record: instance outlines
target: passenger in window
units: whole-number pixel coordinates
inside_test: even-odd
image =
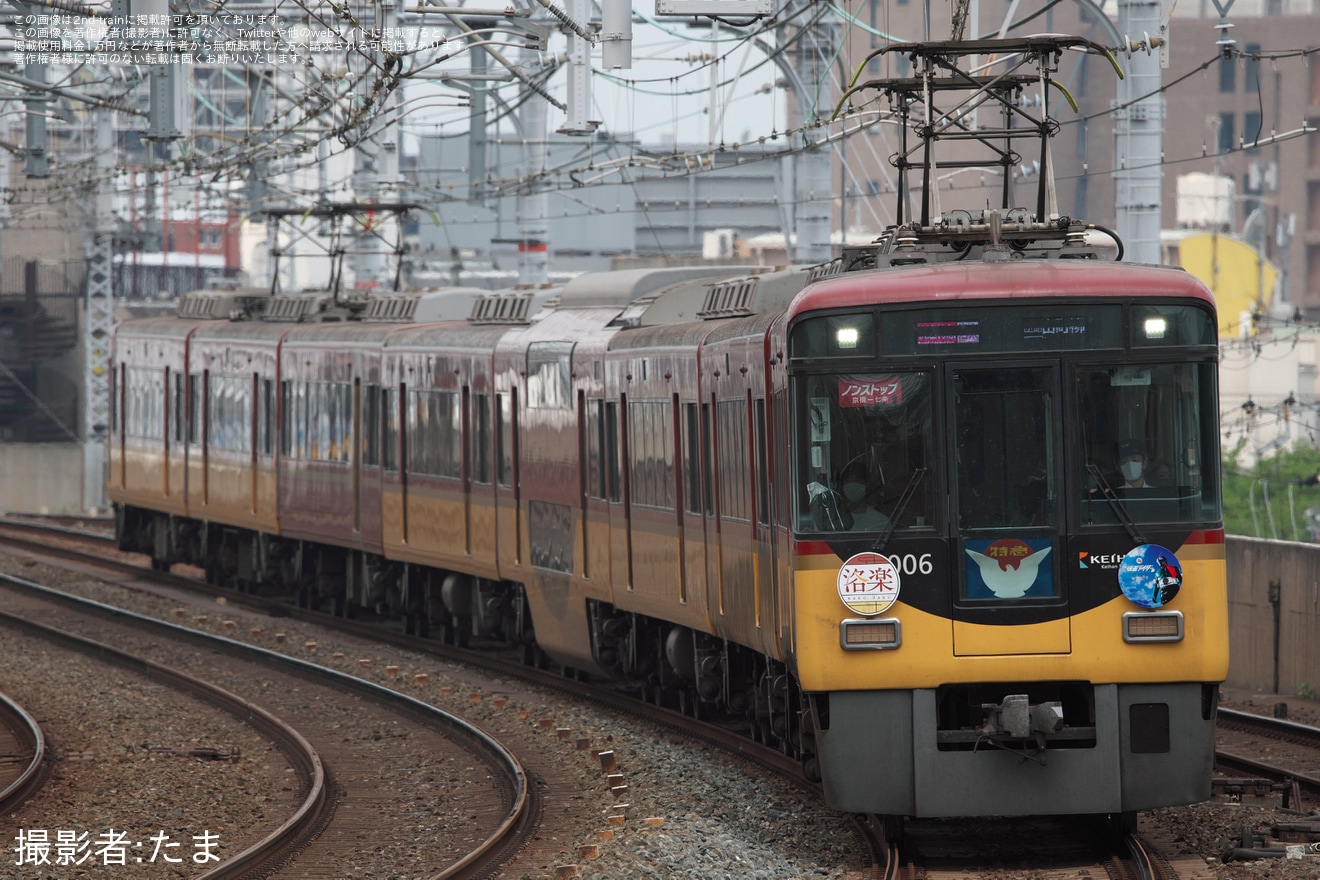
[[[1147,455],[1144,443],[1140,439],[1129,438],[1119,442],[1116,455],[1117,467],[1124,481],[1121,488],[1128,489],[1154,488],[1154,484],[1147,479]]]

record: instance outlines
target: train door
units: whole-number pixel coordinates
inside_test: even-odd
[[[1057,362],[1020,362],[950,367],[946,376],[952,428],[950,460],[953,473],[956,562],[951,576],[954,650],[957,655],[1001,655],[1023,653],[1069,653],[1071,645],[1069,618],[1059,611],[1067,602],[1063,549],[1062,466],[1060,368]],[[1022,638],[1024,625],[1031,625],[1031,638]]]
[[[204,508],[208,502],[206,449],[207,419],[206,405],[209,370],[189,374],[188,383],[187,480],[185,491],[191,504],[197,504]]]
[[[749,644],[756,644],[761,613],[757,555],[755,546],[754,471],[754,454],[752,438],[752,396],[748,393],[743,396],[717,399],[714,409],[716,484],[716,527],[718,562],[718,581],[711,613],[718,634]]]
[[[364,401],[360,376],[354,376],[351,388],[351,421],[350,436],[352,440],[349,451],[351,472],[351,532],[356,535],[362,532],[362,482],[363,450],[365,446],[363,409]]]
[[[498,537],[500,564],[508,567],[503,575],[513,577],[512,572],[523,564],[522,543],[523,526],[521,516],[519,389],[515,385],[506,392],[497,392],[494,396],[494,427],[497,516],[496,528]]]
[[[705,564],[705,579],[708,614],[713,623],[722,612],[723,598],[720,577],[720,545],[716,495],[717,489],[715,459],[717,451],[714,422],[714,407],[715,395],[711,394],[709,400],[703,401],[700,408],[701,460],[702,495],[704,502],[703,544]]]
[[[753,568],[756,600],[756,626],[764,632],[768,625],[770,634],[762,643],[768,650],[773,650],[776,605],[777,581],[774,559],[774,536],[771,524],[772,496],[769,469],[767,407],[765,397],[755,397],[752,402],[752,451],[754,512],[755,523],[753,533],[756,558]]]

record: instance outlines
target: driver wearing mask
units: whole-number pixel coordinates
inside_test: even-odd
[[[1147,458],[1146,449],[1141,439],[1124,439],[1118,444],[1116,457],[1118,469],[1123,477],[1124,482],[1120,488],[1133,489],[1154,488],[1146,478]]]

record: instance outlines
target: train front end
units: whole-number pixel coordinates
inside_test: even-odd
[[[1212,301],[1202,285],[1179,271],[1106,263],[954,263],[861,273],[812,284],[785,317],[791,406],[793,662],[810,707],[816,753],[828,800],[842,810],[912,816],[1120,813],[1203,800],[1209,796],[1217,687],[1227,673],[1227,609],[1219,476],[1216,324]]]

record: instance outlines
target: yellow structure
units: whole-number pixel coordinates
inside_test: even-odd
[[[1214,295],[1218,311],[1220,336],[1235,336],[1241,333],[1243,312],[1263,312],[1268,306],[1275,287],[1278,273],[1274,266],[1253,247],[1234,237],[1216,233],[1194,233],[1178,240],[1175,249],[1170,249],[1171,262],[1185,269],[1204,283]]]

